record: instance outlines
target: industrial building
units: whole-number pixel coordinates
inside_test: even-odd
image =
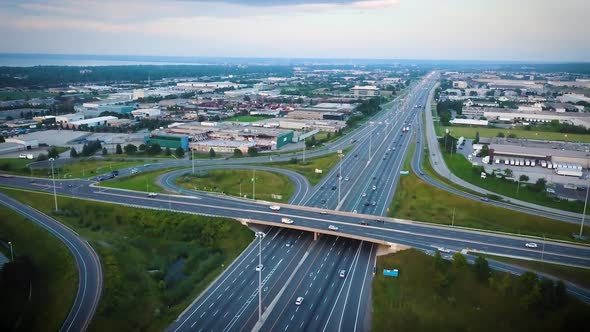
[[[355,86],[350,90],[353,92],[354,96],[360,97],[364,97],[369,96],[371,97],[380,95],[380,89],[375,86]]]
[[[158,108],[152,108],[148,109],[139,109],[131,111],[132,116],[137,119],[142,119],[146,118],[147,119],[158,118],[162,116],[161,110]]]
[[[85,125],[89,127],[106,126],[107,126],[109,121],[113,120],[117,120],[119,118],[112,116],[102,116],[104,117],[99,117],[88,119],[70,122],[67,126],[69,128],[78,128]]]
[[[534,145],[530,143],[525,146],[514,144],[510,144],[506,143],[491,143],[489,146],[490,155],[493,160],[500,160],[504,161],[509,160],[512,158],[534,161],[536,165],[540,165],[542,161],[549,162],[556,164],[573,165],[579,165],[585,168],[590,167],[590,153],[585,151],[562,149],[555,149],[544,147],[540,144],[536,144]]]
[[[484,113],[484,117],[490,120],[510,121],[533,122],[549,122],[556,120],[560,122],[583,126],[590,129],[590,113],[569,112],[559,113],[546,111],[536,112],[524,112],[505,110],[493,109],[495,110],[486,110]]]
[[[164,148],[168,148],[175,149],[179,147],[186,151],[188,148],[189,137],[186,135],[165,134],[158,132],[144,137],[145,144],[157,144]]]
[[[84,115],[80,113],[74,113],[70,114],[58,115],[55,118],[56,123],[66,124],[72,122],[83,120],[84,120]]]
[[[345,121],[333,120],[304,120],[288,118],[276,118],[272,119],[266,119],[251,123],[253,126],[257,126],[278,128],[305,131],[319,130],[320,131],[334,133],[343,130],[347,127]]]
[[[99,105],[98,108],[99,113],[106,112],[111,112],[123,114],[127,114],[132,112],[134,108],[132,107],[134,106],[120,105]]]

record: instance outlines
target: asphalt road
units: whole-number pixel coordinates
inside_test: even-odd
[[[92,247],[76,233],[63,224],[48,216],[1,193],[0,194],[0,203],[12,209],[46,230],[65,244],[68,249],[73,255],[78,272],[79,283],[77,293],[74,302],[70,311],[60,330],[61,331],[86,331],[97,309],[103,286],[103,277],[99,257]]]

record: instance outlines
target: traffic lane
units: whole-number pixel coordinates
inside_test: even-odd
[[[86,331],[96,312],[101,295],[103,286],[103,277],[99,257],[91,246],[84,240],[79,237],[75,232],[56,220],[32,208],[13,199],[0,192],[0,203],[14,210],[49,232],[63,243],[73,255],[78,272],[78,289],[71,309],[60,330],[61,331]]]
[[[282,238],[278,238],[274,241],[281,248],[270,255],[265,256],[263,249],[263,262],[264,268],[262,271],[262,293],[263,313],[272,300],[289,277],[289,271],[292,271],[302,258],[313,239],[310,233],[290,231]],[[250,283],[244,286],[245,293],[250,297],[242,299],[233,296],[228,296],[232,305],[224,308],[226,316],[221,318],[221,312],[218,317],[223,319],[215,319],[212,325],[209,325],[206,329],[215,331],[242,330],[251,330],[257,321],[258,315],[258,271],[252,277],[247,276]],[[298,238],[289,236],[292,234],[298,234]],[[285,243],[291,243],[292,245],[286,247]],[[215,317],[210,317],[211,321]]]
[[[321,215],[316,212],[310,211],[300,211],[292,209],[283,208],[281,213],[269,213],[266,206],[262,206],[254,204],[251,207],[259,211],[248,210],[249,213],[262,213],[262,215],[250,216],[265,220],[269,220],[264,215],[272,214],[275,221],[280,222],[280,216],[289,216],[295,218],[307,217],[316,221],[346,223],[356,222],[364,216],[355,217],[339,215]],[[482,234],[489,239],[491,235],[479,232],[472,232],[429,225],[397,223],[388,223],[378,225],[385,228],[398,228],[402,230],[426,233],[431,232],[437,232],[441,235],[452,237],[457,241],[464,241],[471,242],[471,238]],[[166,200],[146,200],[145,197],[132,197],[127,194],[133,194],[125,191],[126,195],[117,194],[118,198],[111,199],[116,203],[123,203],[141,205],[147,202],[147,205],[164,209],[169,207]],[[227,208],[220,210],[219,206],[207,206],[199,212],[202,214],[220,215],[228,217],[239,218],[244,217],[242,209],[239,214],[229,209],[234,202],[228,199],[225,203]],[[492,236],[494,244],[500,243],[513,246],[522,246],[530,240],[521,238],[496,236]],[[588,258],[588,253],[590,248],[578,246],[577,255],[582,255]],[[114,195],[110,192],[102,192],[100,193],[94,193],[94,198],[105,199],[96,195]],[[552,248],[571,248],[571,246],[554,243]],[[172,205],[185,204],[198,205],[193,201],[180,203],[176,201]],[[195,213],[193,209],[185,209],[186,212]],[[176,199],[187,199],[183,197],[173,197]],[[212,204],[218,203],[219,201],[212,200]],[[242,206],[236,206],[236,210],[244,207]],[[318,228],[318,224],[310,226]],[[552,251],[547,248],[546,252]]]
[[[297,210],[290,208],[283,208],[279,214],[274,212],[270,213],[265,206],[254,204],[252,206],[253,210],[243,211],[243,206],[230,207],[235,203],[231,200],[225,201],[225,207],[195,203],[194,201],[188,202],[182,202],[174,201],[174,204],[169,201],[156,199],[147,199],[130,196],[128,191],[125,195],[119,194],[115,194],[111,191],[107,192],[93,193],[93,198],[97,198],[102,195],[99,199],[105,200],[107,197],[116,203],[134,204],[140,206],[145,205],[162,209],[167,209],[173,205],[177,205],[175,208],[191,213],[218,215],[235,218],[244,218],[244,212],[248,213],[250,218],[256,218],[260,220],[267,220],[279,222],[282,216],[297,218],[301,219],[305,218],[312,219],[316,224],[310,226],[318,228],[317,221],[325,223],[330,222],[345,223],[358,222],[359,218],[363,218],[363,216],[356,217],[340,215],[321,215],[321,218],[317,218],[319,214],[313,211]],[[444,228],[430,225],[390,223],[386,223],[379,226],[388,229],[395,227],[403,228],[418,232],[426,232],[435,231],[440,233],[448,237],[452,237],[457,242],[461,241],[469,243],[473,246],[470,237],[481,232],[470,232],[463,230]],[[521,238],[515,239],[515,237],[504,237],[497,235],[487,235],[487,239],[491,241],[496,245],[500,241],[507,243],[522,245],[524,240]],[[578,256],[582,253],[587,256],[590,249],[585,247],[580,246]],[[569,245],[561,245],[554,243],[557,249]],[[195,205],[201,207],[198,211],[193,210]],[[371,237],[375,238],[376,234],[366,233]],[[183,197],[173,197],[176,199],[188,199]],[[188,205],[193,206],[193,209],[184,206],[182,205]],[[516,250],[523,252],[522,247]],[[381,233],[376,239],[380,239]],[[207,203],[204,198],[202,202]],[[268,214],[273,214],[270,218]],[[215,204],[219,201],[213,201]]]
[[[289,285],[283,296],[276,305],[275,308],[262,327],[260,331],[273,330],[287,330],[290,326],[295,329],[300,330],[305,328],[305,323],[309,321],[316,307],[323,301],[327,301],[331,297],[323,294],[331,287],[335,288],[336,284],[332,287],[330,285],[333,275],[337,276],[336,270],[340,264],[346,265],[346,263],[342,263],[342,259],[351,259],[346,251],[352,251],[350,244],[354,242],[350,239],[346,239],[335,237],[321,237],[321,247],[317,247],[316,254],[311,261],[307,263],[307,268],[302,270],[298,271],[294,280],[300,281],[293,285]],[[295,305],[295,301],[298,296],[304,297],[303,303],[300,307]],[[331,254],[334,258],[328,262]],[[336,253],[340,250],[340,254]]]
[[[293,272],[301,261],[304,255],[312,250],[313,238],[309,232],[303,232],[306,237],[305,242],[289,240],[286,242],[290,244],[291,249],[295,249],[298,255],[292,255],[287,252],[283,259],[290,260],[289,265],[280,271],[280,274],[273,284],[267,288],[263,288],[263,295],[262,299],[263,305],[263,314],[266,312],[267,308],[276,297],[285,284],[287,283]],[[241,326],[240,331],[251,331],[258,320],[258,314],[256,306],[255,308],[251,309],[249,315],[242,315],[236,322],[235,326]]]
[[[345,285],[345,291],[339,299],[334,308],[333,314],[327,319],[325,319],[322,325],[322,330],[329,331],[338,331],[343,330],[358,331],[356,330],[364,331],[370,329],[369,325],[366,330],[363,327],[368,308],[367,304],[370,298],[374,259],[376,249],[376,245],[368,242],[363,242],[359,256],[354,266],[348,272],[350,276]]]

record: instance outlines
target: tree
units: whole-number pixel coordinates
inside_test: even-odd
[[[48,150],[48,158],[52,158],[56,159],[59,158],[59,152],[55,146],[51,146]]]
[[[513,133],[509,134],[508,133],[507,137],[510,138],[514,139],[517,138],[517,135]]]
[[[165,155],[168,156],[170,156],[172,153],[170,148],[168,147],[166,147],[165,151]]]
[[[505,134],[502,132],[498,132],[498,135],[497,133],[496,137],[503,138],[505,137]]]
[[[547,182],[545,178],[539,178],[536,182],[534,186],[533,187],[534,190],[538,191],[542,191],[546,189],[546,184]]]
[[[108,153],[108,152],[106,148],[107,147],[103,147],[102,151],[102,155],[107,155]]]
[[[439,251],[437,250],[434,255],[433,258],[434,262],[434,266],[437,271],[443,271],[445,266],[445,262],[441,255]]]
[[[160,145],[156,143],[157,144],[149,144],[146,148],[146,153],[153,155],[161,154],[162,150]]]
[[[258,151],[256,147],[249,147],[248,150],[248,155],[252,157],[257,155]]]
[[[476,131],[475,140],[474,138],[473,144],[478,144],[480,139],[479,131]]]
[[[37,160],[38,161],[43,161],[48,159],[48,156],[45,154],[42,153],[38,155]]]
[[[70,157],[74,158],[78,157],[78,154],[75,148],[73,146],[70,150]]]
[[[234,157],[242,157],[243,155],[242,151],[239,149],[234,149]]]
[[[456,252],[453,256],[453,265],[458,268],[463,268],[461,267],[467,266],[467,261],[464,255],[459,252]]]
[[[123,153],[122,148],[120,144],[117,144],[116,147],[116,154],[121,154]]]
[[[512,170],[507,168],[507,169],[504,170],[504,172],[505,176],[509,178],[513,176],[513,172]]]
[[[185,153],[184,149],[180,147],[177,147],[175,151],[175,154],[177,158],[183,158]]]
[[[520,175],[519,180],[519,181],[524,182],[525,182],[529,181],[529,177],[526,175]]]
[[[136,153],[137,151],[137,146],[136,146],[132,144],[127,144],[124,148],[125,153],[130,155]]]
[[[482,256],[478,256],[475,260],[473,267],[475,273],[479,280],[487,280],[490,275],[491,271],[487,260]]]
[[[139,148],[139,151],[143,152],[145,151],[147,146],[144,144],[140,144],[138,148]]]
[[[0,136],[0,143],[4,143],[5,142],[5,138],[1,135]]]
[[[213,148],[210,148],[209,155],[210,158],[215,158],[216,154]]]

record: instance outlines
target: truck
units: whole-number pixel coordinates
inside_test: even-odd
[[[541,162],[541,167],[546,168],[547,166],[547,162],[545,160],[541,160],[540,164]]]
[[[293,220],[289,218],[283,217],[282,219],[281,217],[281,222],[287,224],[293,224],[294,222]]]
[[[569,176],[580,177],[583,175],[582,171],[571,169],[564,168],[558,167],[560,168],[556,168],[556,174],[560,175]]]

